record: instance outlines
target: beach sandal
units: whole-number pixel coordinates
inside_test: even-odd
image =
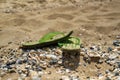
[[[60,41],[64,40],[70,36],[73,32],[73,31],[68,32],[70,33],[65,34],[61,32],[53,32],[49,33],[42,37],[39,41],[33,42],[27,42],[23,44],[22,43],[22,48],[25,49],[39,48],[46,46],[50,46],[49,45],[58,43]]]
[[[76,51],[80,50],[80,39],[76,37],[69,37],[69,38],[63,41],[58,42],[58,44],[61,48],[63,51]]]

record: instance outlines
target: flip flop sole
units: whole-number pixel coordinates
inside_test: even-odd
[[[70,31],[68,34],[65,34],[64,36],[59,36],[59,37],[57,37],[58,34],[62,34],[63,35],[63,33],[57,33],[55,32],[55,34],[54,33],[51,33],[44,36],[39,41],[36,41],[36,42],[28,42],[28,43],[24,43],[24,44],[22,44],[22,48],[27,49],[28,48],[28,49],[31,49],[31,48],[40,48],[41,47],[47,46],[52,44],[55,44],[58,43],[59,41],[65,40],[67,38],[73,33],[73,31]],[[57,38],[56,37],[57,37]]]

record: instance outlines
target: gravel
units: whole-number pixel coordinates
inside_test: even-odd
[[[15,73],[19,74],[18,80],[23,80],[27,77],[29,77],[33,80],[43,80],[41,79],[43,75],[47,75],[45,74],[46,72],[48,76],[54,73],[52,71],[44,72],[51,68],[55,68],[56,72],[56,74],[69,74],[71,75],[67,75],[61,76],[60,80],[80,80],[80,76],[74,75],[72,75],[74,70],[69,66],[74,65],[74,66],[76,70],[78,66],[88,67],[91,63],[96,63],[96,66],[101,64],[106,63],[109,65],[114,67],[114,69],[115,70],[111,71],[108,69],[105,70],[104,73],[101,73],[97,72],[97,78],[102,79],[106,74],[109,76],[106,76],[105,80],[112,80],[111,75],[116,77],[118,79],[116,80],[120,80],[120,69],[119,52],[119,44],[120,46],[119,40],[117,40],[113,41],[114,49],[113,46],[109,46],[106,51],[103,51],[100,45],[99,46],[97,45],[85,47],[81,47],[81,54],[75,53],[76,52],[71,52],[68,54],[64,53],[66,54],[63,55],[64,52],[60,49],[57,47],[49,47],[41,49],[31,50],[20,50],[22,49],[1,48],[0,52],[5,54],[1,54],[0,61],[0,78],[1,78],[7,74],[10,73]],[[83,62],[79,61],[81,56],[82,57],[84,58],[81,58]],[[71,68],[67,68],[63,66],[68,66]],[[102,69],[97,67],[98,71],[100,69]],[[8,79],[10,80],[12,78]],[[95,55],[97,54],[98,56]],[[76,72],[77,73],[80,71]],[[10,43],[9,45],[11,45]],[[76,65],[77,67],[75,67]],[[76,64],[77,63],[79,64]]]

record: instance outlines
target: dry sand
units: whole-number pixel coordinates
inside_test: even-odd
[[[105,47],[111,45],[113,40],[114,40],[117,35],[120,35],[120,0],[0,0],[0,47],[6,46],[11,42],[16,42],[16,43],[29,40],[37,40],[45,34],[49,32],[56,31],[61,31],[66,32],[71,30],[75,31],[73,35],[77,36],[81,38],[83,44],[87,46],[87,45],[98,44],[103,45],[103,47]],[[88,66],[87,70],[83,67],[78,68],[79,74],[79,75],[83,76],[87,75],[88,76],[95,76],[94,71],[92,72],[91,68],[94,68],[94,63],[89,66]],[[56,80],[53,78],[57,77],[53,73],[51,80]],[[105,64],[102,65],[103,70],[109,67],[105,66]],[[83,73],[86,72],[86,74]]]

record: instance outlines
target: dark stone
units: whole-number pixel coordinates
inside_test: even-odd
[[[84,45],[82,44],[81,43],[80,48],[84,48]]]
[[[107,74],[111,71],[108,70],[106,70],[105,73]]]
[[[113,49],[110,47],[108,47],[107,51],[108,49],[108,52],[111,52]]]
[[[42,68],[40,66],[36,66],[36,71],[42,71]]]
[[[50,60],[49,64],[52,65],[56,64],[58,61],[57,59],[53,59],[51,60]]]
[[[108,76],[105,80],[111,80]]]
[[[115,76],[119,76],[119,72],[115,72],[114,76],[115,74]]]
[[[10,71],[9,69],[9,73],[16,73],[16,71],[11,69]]]
[[[23,63],[21,59],[19,59],[15,62],[18,64],[22,64]]]
[[[8,66],[16,63],[16,61],[9,61],[5,64]]]
[[[29,65],[33,65],[32,66],[37,64],[36,60],[32,59],[34,60],[29,60],[27,61]]]
[[[120,68],[120,61],[118,62],[117,63],[117,67]]]
[[[9,69],[13,69],[12,68],[11,66],[5,66],[5,68]]]
[[[114,40],[113,43],[114,46],[120,46],[120,40]]]

